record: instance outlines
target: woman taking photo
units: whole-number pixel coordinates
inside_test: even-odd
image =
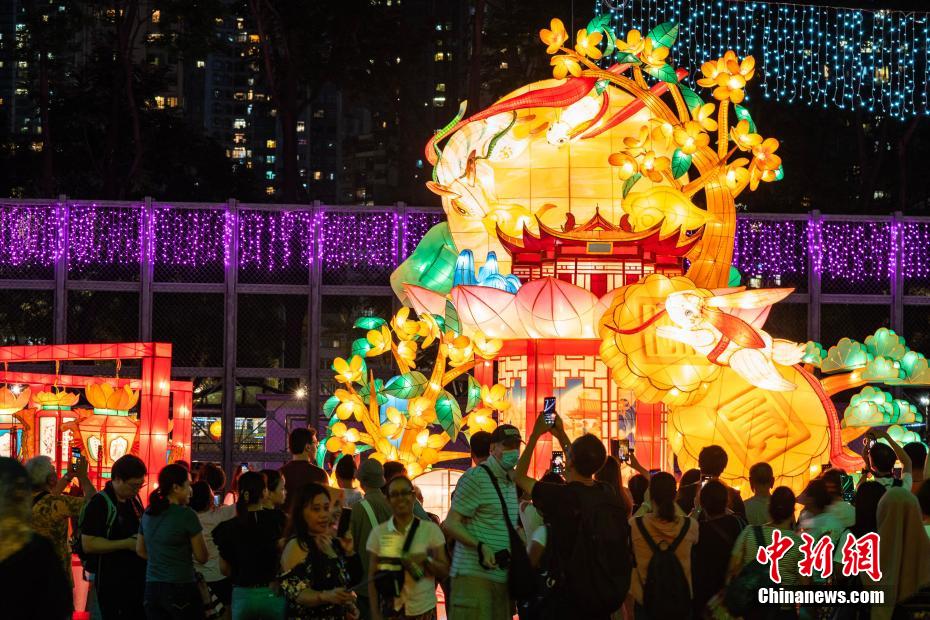
[[[188,506],[192,492],[188,471],[180,465],[171,464],[164,467],[158,475],[158,488],[151,494],[149,506],[142,517],[136,548],[138,555],[147,561],[144,606],[148,620],[200,620],[204,617],[202,600],[196,584],[192,556],[200,564],[206,563],[209,557],[201,525],[196,513]]]
[[[284,616],[284,599],[277,593],[278,543],[283,534],[284,516],[277,510],[263,510],[263,503],[268,494],[263,475],[255,472],[245,472],[238,480],[238,499],[236,505],[236,517],[219,524],[213,531],[213,538],[219,550],[221,571],[230,577],[233,586],[232,595],[232,620],[281,620]]]
[[[287,602],[287,618],[302,620],[354,620],[360,615],[355,603],[357,595],[348,588],[360,582],[362,569],[359,557],[355,552],[350,534],[337,539],[332,528],[332,507],[329,493],[325,487],[314,482],[300,488],[291,504],[291,520],[281,561],[282,575],[282,586]]]

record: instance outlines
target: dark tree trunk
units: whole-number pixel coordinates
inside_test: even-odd
[[[297,143],[297,135],[296,128],[298,108],[298,79],[293,64],[289,62],[285,68],[285,75],[282,85],[282,92],[278,102],[279,117],[281,129],[283,166],[281,184],[281,200],[286,203],[296,203],[298,194]]]

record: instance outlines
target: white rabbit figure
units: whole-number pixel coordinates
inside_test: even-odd
[[[688,344],[715,364],[730,367],[750,384],[763,389],[782,392],[796,390],[796,385],[783,378],[773,364],[787,365],[799,364],[804,346],[789,341],[773,339],[768,333],[737,316],[740,310],[767,308],[791,293],[794,289],[761,289],[707,297],[702,297],[692,291],[683,291],[670,294],[664,304],[665,311],[676,326],[657,326],[657,336]],[[763,320],[767,312],[755,314]]]

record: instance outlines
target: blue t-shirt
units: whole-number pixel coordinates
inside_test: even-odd
[[[195,579],[193,564],[191,538],[203,530],[196,513],[187,506],[172,504],[164,511],[155,516],[148,511],[144,513],[141,521],[140,532],[143,536],[148,557],[146,576],[146,582],[185,583],[193,583]]]

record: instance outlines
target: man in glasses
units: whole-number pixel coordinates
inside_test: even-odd
[[[377,575],[377,580],[369,581],[369,596],[372,618],[379,620],[431,619],[436,617],[436,582],[448,576],[449,564],[445,550],[445,540],[441,529],[431,521],[417,518],[414,514],[414,491],[412,482],[406,476],[396,476],[387,485],[387,495],[393,516],[373,529],[367,543],[369,555],[369,575]]]
[[[136,541],[143,509],[139,496],[147,472],[144,462],[134,455],[125,455],[115,462],[111,471],[111,481],[91,499],[79,520],[81,555],[87,573],[91,574],[99,607],[103,620],[123,618],[143,618],[145,614],[143,607],[146,562],[136,554]]]

